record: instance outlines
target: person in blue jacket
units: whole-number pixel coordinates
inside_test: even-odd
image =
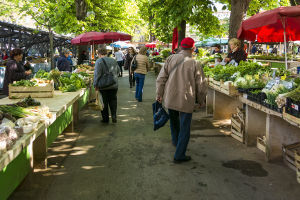
[[[65,50],[67,49],[63,50],[61,57],[59,57],[57,63],[57,67],[59,71],[67,71],[71,72],[72,70],[72,68],[69,61],[67,59],[69,55],[69,50]]]

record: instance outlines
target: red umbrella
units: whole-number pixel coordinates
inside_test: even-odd
[[[172,47],[172,51],[177,48],[178,48],[178,31],[177,27],[175,28],[174,28],[173,32]]]
[[[237,37],[241,39],[245,39],[250,41],[267,42],[285,42],[285,56],[286,54],[286,40],[291,41],[300,40],[300,6],[291,6],[289,7],[281,7],[271,10],[267,11],[257,14],[242,22],[242,24],[238,32]],[[286,67],[287,65],[287,56],[286,58]]]
[[[93,43],[94,44],[100,44],[109,43],[117,41],[120,41],[131,40],[131,36],[127,34],[114,32],[108,32],[104,33],[100,32],[89,32],[80,35],[73,39],[71,41],[72,44],[85,45]]]
[[[148,43],[144,45],[147,47],[150,48],[155,48],[156,47],[156,43]]]
[[[76,45],[88,45],[89,42],[83,42],[82,40],[86,38],[92,38],[101,37],[99,36],[103,34],[102,32],[98,32],[92,31],[93,32],[89,32],[81,34],[77,36],[71,40],[71,44]]]

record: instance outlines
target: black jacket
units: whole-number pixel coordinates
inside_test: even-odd
[[[70,67],[70,63],[64,55],[62,55],[59,59],[58,57],[57,65],[57,69],[58,67],[59,71],[67,71],[71,72],[72,70],[71,65]]]
[[[4,78],[3,91],[4,94],[7,95],[9,94],[8,86],[9,84],[14,82],[15,81],[19,81],[23,79],[26,79],[27,77],[25,73],[25,70],[22,64],[20,63],[18,63],[14,60],[9,60],[6,65],[5,76]]]
[[[238,50],[234,52],[230,52],[227,57],[230,58],[232,59],[230,60],[235,60],[235,63],[236,61],[239,65],[240,61],[246,61],[247,56],[246,55],[245,51],[242,49],[238,49]]]
[[[137,55],[137,54],[130,55],[129,52],[127,55],[126,53],[125,59],[124,68],[125,70],[129,69],[130,71],[130,67],[133,57]]]

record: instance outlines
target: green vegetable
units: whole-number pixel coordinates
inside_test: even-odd
[[[36,73],[35,78],[38,78],[42,79],[51,80],[50,77],[49,73],[44,70],[41,69]]]
[[[12,86],[19,86],[32,87],[37,85],[36,82],[37,81],[23,80],[19,80],[21,81],[17,81],[17,82],[12,84]]]
[[[27,116],[25,115],[33,115],[33,113],[27,111],[26,109],[19,106],[11,105],[0,105],[0,111],[2,111],[4,113],[8,113],[12,115],[14,117],[19,118],[23,118]]]
[[[287,94],[287,97],[289,97],[294,101],[300,102],[300,85],[299,87],[292,91]]]

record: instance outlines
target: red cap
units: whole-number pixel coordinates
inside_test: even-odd
[[[190,49],[194,47],[195,43],[195,42],[192,38],[188,37],[186,38],[184,38],[181,43],[181,47],[186,49]]]

